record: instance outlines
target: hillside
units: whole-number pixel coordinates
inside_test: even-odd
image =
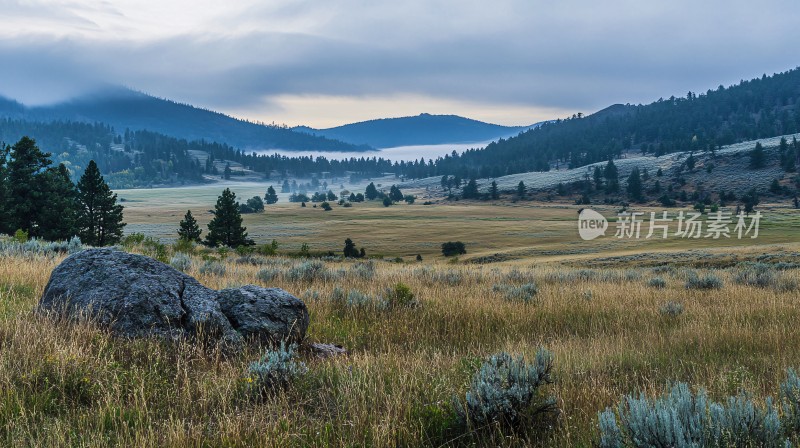
[[[577,116],[544,124],[511,138],[493,143],[481,150],[466,151],[461,157],[444,160],[437,164],[437,174],[445,173],[467,177],[499,176],[532,171],[546,171],[558,164],[578,167],[607,160],[630,150],[655,155],[660,155],[684,151],[700,151],[745,141],[794,133],[800,131],[800,70],[796,69],[769,76],[764,76],[729,87],[720,86],[699,94],[690,92],[681,97],[662,98],[647,105],[615,105],[588,116]]]
[[[110,88],[68,101],[48,106],[26,107],[14,101],[0,98],[0,117],[20,119],[31,121],[59,121],[100,122],[113,126],[117,132],[147,130],[186,140],[203,140],[230,145],[246,150],[282,149],[289,150],[355,151],[370,149],[369,148],[295,132],[283,127],[263,125],[236,119],[223,114],[186,105],[121,88]]]
[[[367,145],[377,148],[385,148],[401,146],[480,142],[513,136],[536,125],[511,127],[487,123],[454,115],[433,115],[424,113],[416,116],[370,120],[326,129],[315,129],[303,126],[292,128],[296,131],[360,145]]]

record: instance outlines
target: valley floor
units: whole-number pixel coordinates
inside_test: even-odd
[[[675,380],[706,388],[716,401],[745,389],[756,397],[775,396],[788,367],[800,368],[800,217],[794,209],[765,205],[758,239],[615,239],[613,221],[606,236],[587,242],[577,236],[577,206],[530,203],[498,204],[456,202],[448,205],[398,205],[387,208],[370,203],[328,211],[283,203],[259,215],[246,215],[245,224],[260,244],[275,239],[290,253],[307,241],[313,250],[340,250],[348,236],[369,254],[403,258],[404,262],[325,260],[323,269],[298,281],[293,273],[309,268],[304,259],[195,253],[186,272],[212,288],[252,284],[281,287],[305,300],[311,313],[308,340],[342,344],[351,354],[322,361],[303,355],[310,371],[285,390],[258,401],[246,393],[248,365],[262,354],[257,348],[227,358],[211,347],[116,339],[90,325],[59,322],[32,313],[51,272],[63,257],[9,251],[0,256],[0,444],[12,446],[439,446],[444,445],[523,446],[593,446],[599,439],[597,414],[629,394],[658,394]],[[554,396],[561,414],[549,425],[527,424],[515,431],[492,428],[462,428],[454,418],[453,397],[463,396],[485,357],[503,351],[533,359],[539,346],[553,352],[556,382],[544,391]],[[211,209],[218,192],[200,188],[163,199],[148,190],[124,191],[128,229],[166,237],[173,233],[186,208]],[[376,298],[399,282],[409,286],[420,306],[387,310]],[[465,241],[468,253],[449,263],[439,253],[439,244],[449,240]],[[710,276],[717,280],[711,289],[696,289],[694,280]],[[616,217],[616,207],[596,207],[605,217]],[[765,272],[763,281],[749,281],[752,268]],[[225,267],[203,270],[210,257]],[[126,249],[150,254],[150,247],[134,246]],[[209,214],[196,213],[202,227]],[[244,198],[258,192],[242,189]],[[412,261],[418,252],[424,261]]]

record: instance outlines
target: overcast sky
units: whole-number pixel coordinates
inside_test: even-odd
[[[0,94],[32,105],[62,100],[108,84],[128,86],[148,93],[254,120],[325,127],[374,118],[432,113],[451,113],[508,125],[522,125],[579,112],[590,113],[614,103],[643,103],[689,91],[697,92],[800,66],[800,10],[796,0],[609,0],[603,1],[475,0],[270,0],[264,1],[142,0],[0,0]]]

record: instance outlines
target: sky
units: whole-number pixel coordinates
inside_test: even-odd
[[[420,113],[455,114],[504,125],[524,125],[578,113],[592,113],[614,103],[646,103],[672,95],[681,96],[800,66],[800,11],[795,0],[619,0],[593,1],[491,0],[262,0],[258,1],[162,0],[0,0],[0,95],[32,105],[55,103],[111,85],[121,85],[154,95],[252,120],[322,128],[375,118],[415,115]]]

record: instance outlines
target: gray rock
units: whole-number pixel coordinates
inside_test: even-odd
[[[349,354],[343,346],[335,344],[319,343],[311,343],[308,347],[313,354],[317,357],[322,359],[345,355]]]
[[[281,340],[300,341],[305,334],[309,323],[309,317],[305,304],[299,299],[280,288],[263,288],[258,286],[248,285],[234,289],[226,289],[219,291],[218,301],[224,314],[228,319],[233,327],[245,338],[274,343]]]
[[[172,338],[191,336],[216,341],[234,343],[241,341],[243,335],[261,340],[275,341],[290,333],[297,341],[303,338],[308,325],[308,313],[302,301],[281,290],[262,295],[258,290],[267,291],[254,286],[218,291],[205,287],[193,278],[149,257],[108,249],[89,249],[67,257],[52,273],[39,304],[39,309],[69,318],[84,317],[91,318],[117,335],[128,337],[157,336]],[[241,297],[256,301],[252,307],[237,305],[235,297]],[[289,333],[282,329],[280,322],[299,322]],[[262,318],[269,322],[259,326],[251,319]],[[224,296],[227,313],[223,311],[219,299]],[[237,323],[233,325],[228,316],[232,316]],[[248,324],[243,328],[239,321],[244,321]],[[266,303],[274,299],[277,303]]]

